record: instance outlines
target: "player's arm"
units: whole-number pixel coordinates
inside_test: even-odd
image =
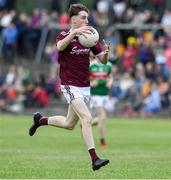
[[[106,40],[103,40],[104,46],[103,44],[103,49],[104,49],[102,54],[98,56],[98,57],[101,62],[101,63],[106,64],[107,63],[109,59],[109,55],[110,43],[108,44],[104,41]]]
[[[68,46],[71,41],[75,36],[76,35],[75,31],[71,31],[73,32],[69,33],[69,35],[67,35],[64,39],[57,41],[57,45],[56,43],[57,49],[58,51],[62,51]]]
[[[107,82],[107,80],[105,79],[91,78],[90,81],[90,86],[92,87],[96,87],[100,85],[101,85],[105,86]]]
[[[90,79],[90,86],[92,87],[96,87],[98,84],[98,80],[96,79]]]
[[[86,33],[90,33],[90,32],[92,28],[89,26],[85,26],[78,28],[71,31],[66,37],[61,40],[57,41],[57,45],[56,43],[57,49],[58,51],[62,51],[66,48],[76,35],[81,35],[81,34],[85,36],[86,38]]]
[[[109,89],[112,87],[113,83],[113,77],[111,73],[110,76],[106,83],[106,87]]]
[[[101,85],[105,86],[107,82],[106,80],[102,79],[92,79],[94,80],[90,80],[90,86],[92,87],[96,87],[100,85]]]

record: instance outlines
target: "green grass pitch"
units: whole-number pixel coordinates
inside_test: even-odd
[[[69,131],[53,127],[41,127],[33,137],[28,136],[28,129],[32,121],[32,117],[26,116],[1,115],[0,116],[0,179],[6,178],[7,179],[13,178],[14,179],[64,179],[162,179],[171,178],[171,120],[157,120],[151,119],[146,120],[138,119],[107,119],[107,139],[109,146],[105,149],[100,148],[99,143],[98,135],[96,127],[93,127],[96,147],[98,153],[101,157],[110,158],[110,164],[102,168],[98,171],[93,172],[91,168],[91,162],[85,145],[82,139],[81,132],[79,125],[72,131]]]

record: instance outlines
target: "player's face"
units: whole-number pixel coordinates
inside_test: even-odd
[[[85,26],[88,25],[88,13],[85,11],[80,11],[78,15],[77,16],[77,27]]]

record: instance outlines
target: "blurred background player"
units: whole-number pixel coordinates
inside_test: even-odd
[[[90,104],[91,108],[93,108],[95,112],[97,117],[94,118],[92,122],[92,125],[97,125],[99,133],[100,139],[100,143],[101,147],[106,147],[107,145],[106,141],[105,140],[105,127],[106,113],[105,104],[107,104],[108,98],[109,89],[110,89],[113,83],[112,72],[112,64],[109,62],[106,63],[108,64],[103,64],[92,54],[90,57],[91,62],[90,65],[89,69],[90,75],[91,95],[91,100]]]
[[[88,24],[88,15],[89,11],[84,5],[80,4],[72,4],[69,10],[69,14],[71,22],[71,29],[63,31],[57,35],[56,42],[57,50],[59,51],[58,60],[60,65],[60,69],[61,89],[66,99],[69,104],[67,116],[66,117],[62,116],[42,117],[40,113],[35,113],[33,120],[33,123],[29,130],[30,137],[35,134],[37,128],[43,125],[49,125],[62,128],[69,129],[73,129],[77,123],[80,118],[82,129],[82,134],[92,160],[92,167],[94,171],[109,163],[109,159],[100,159],[97,155],[95,149],[93,136],[91,127],[92,117],[90,113],[86,103],[89,101],[90,93],[89,68],[89,59],[90,51],[99,58],[102,63],[107,63],[108,59],[109,45],[104,42],[103,51],[102,50],[99,43],[95,46],[91,48],[86,48],[81,45],[78,40],[78,36],[81,34],[85,35],[87,33],[91,31],[91,27]]]

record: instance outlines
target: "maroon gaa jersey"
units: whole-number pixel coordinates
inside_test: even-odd
[[[92,51],[94,55],[98,55],[103,52],[102,51],[99,41],[95,46],[91,48],[87,48],[81,45],[78,40],[78,37],[75,37],[65,49],[65,50],[57,52],[59,53],[58,57],[58,61],[60,65],[60,74],[61,84],[64,85],[70,85],[80,87],[86,87],[90,86],[89,77],[89,57],[90,51]],[[67,30],[60,32],[56,37],[56,41],[57,41],[61,40],[67,36],[70,32],[69,30]]]

